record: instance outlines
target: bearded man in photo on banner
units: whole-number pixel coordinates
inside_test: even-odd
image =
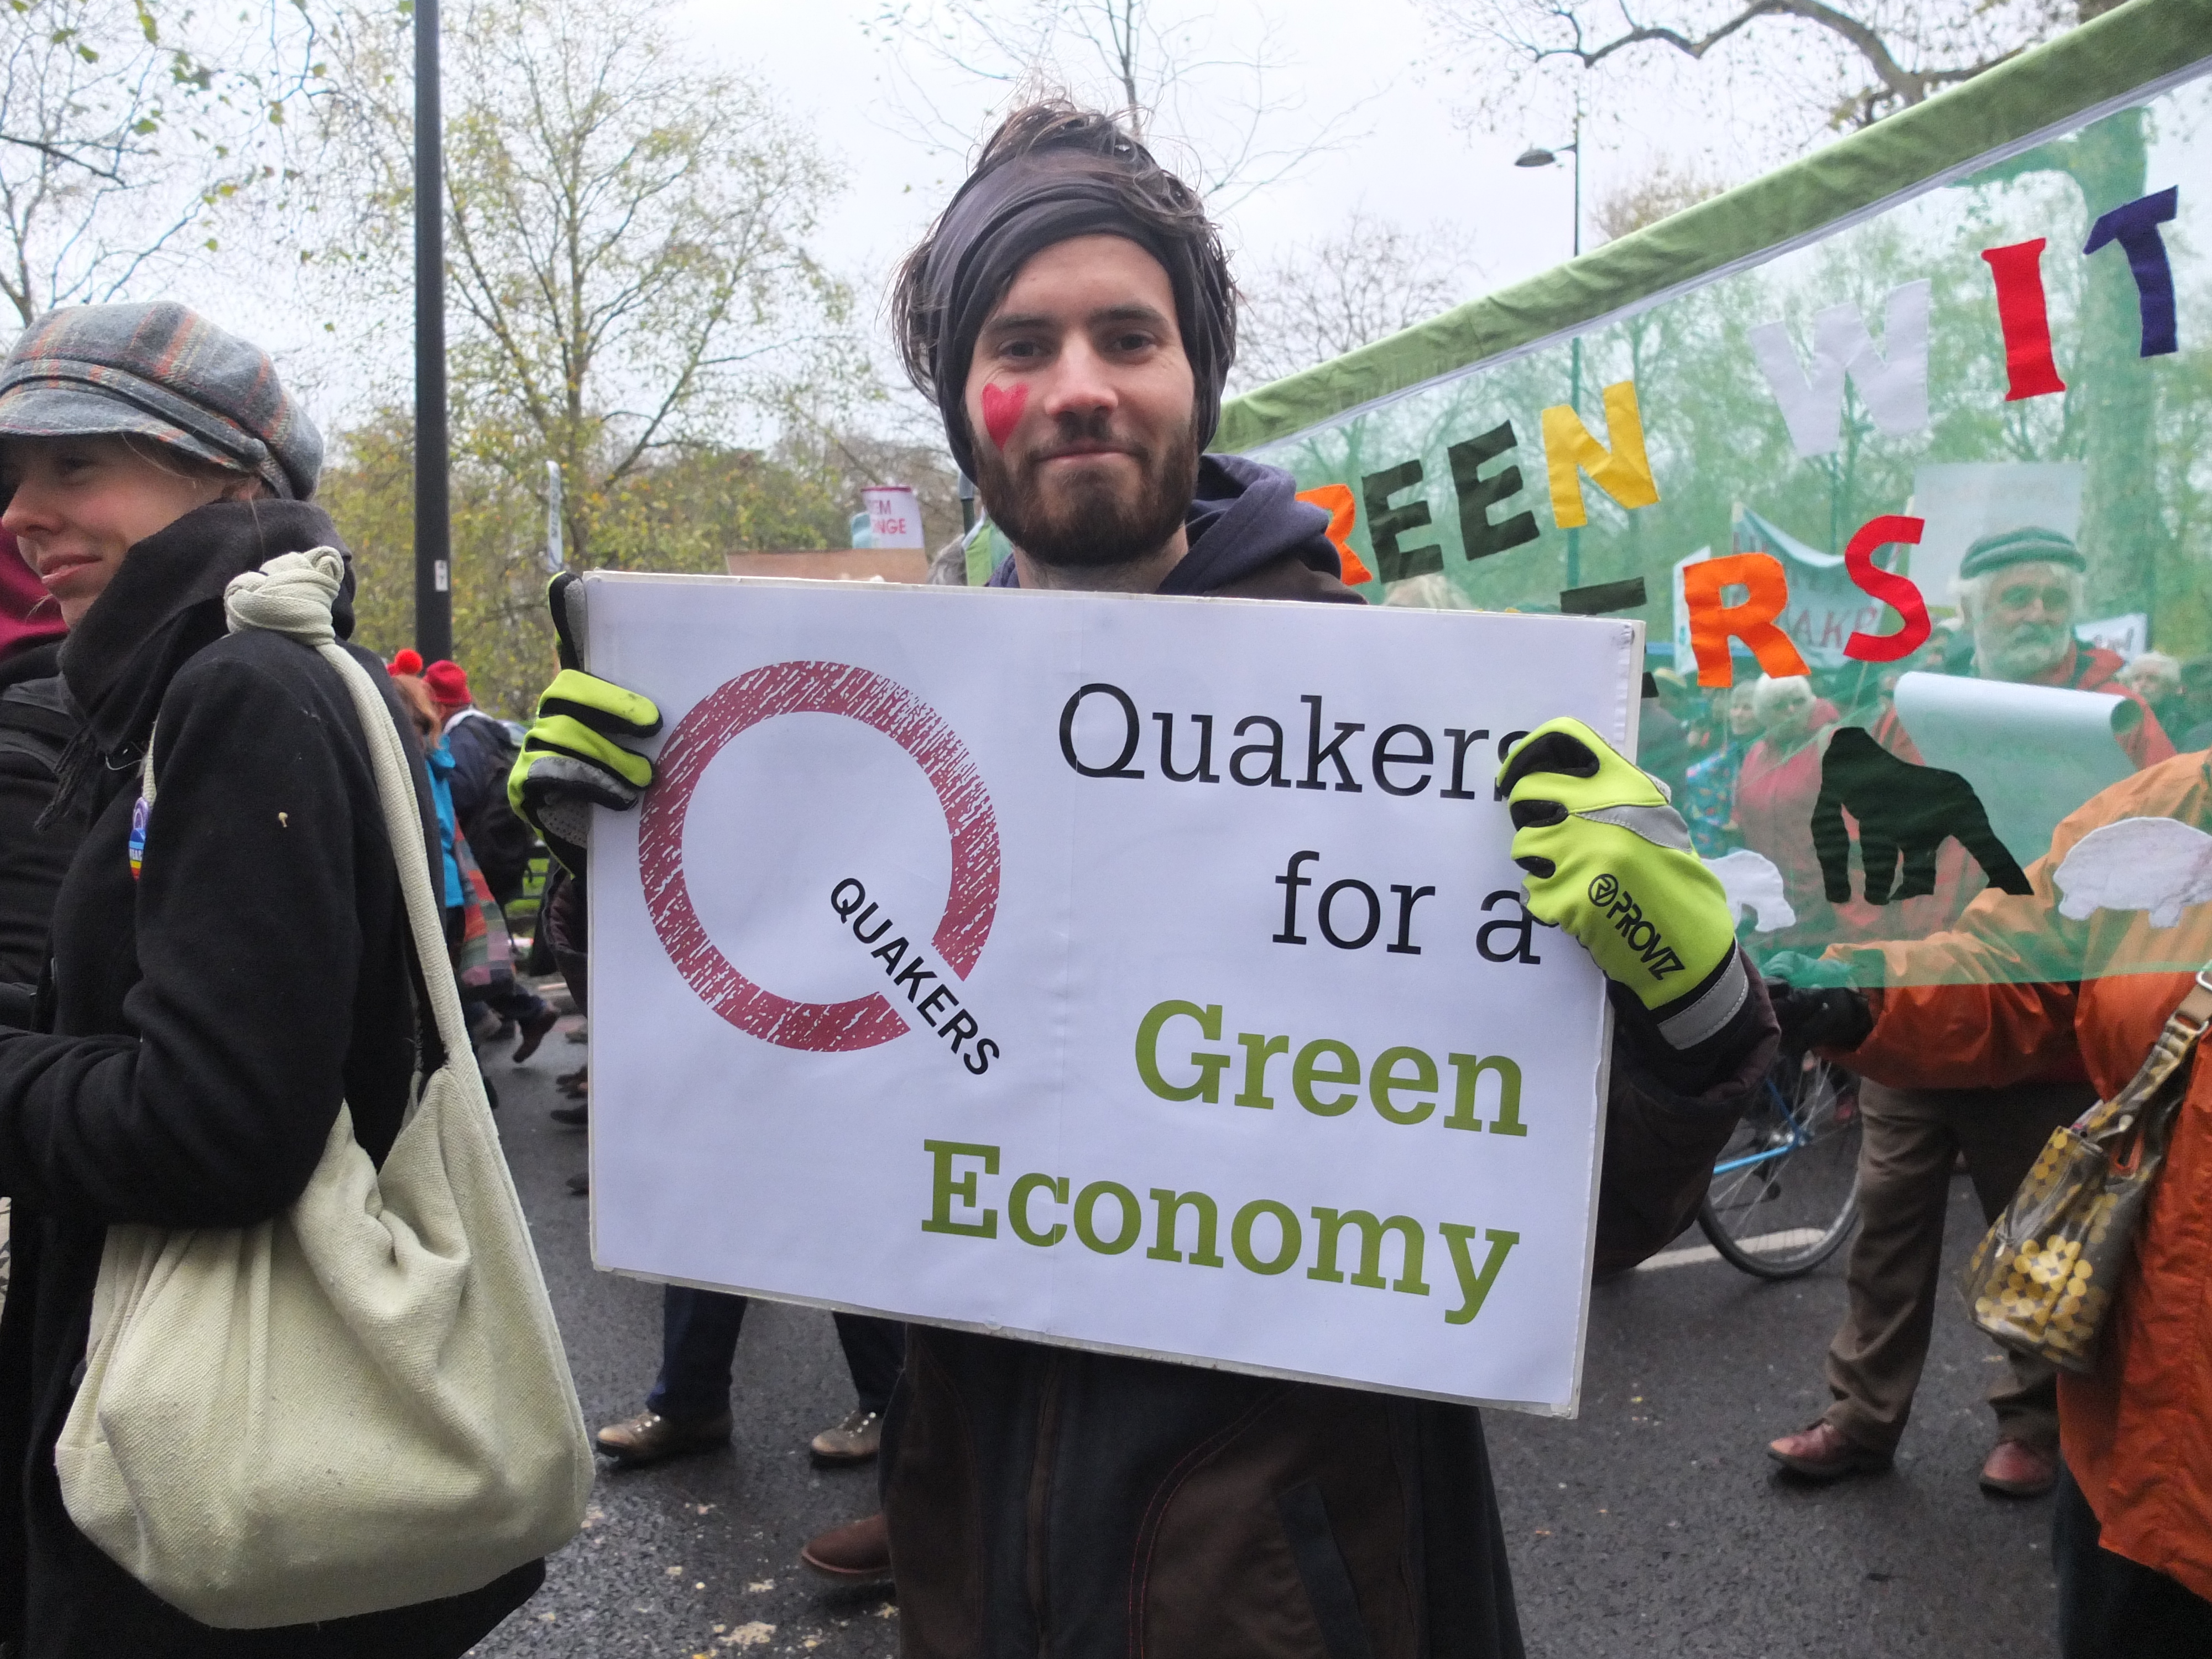
[[[882,1443],[884,1513],[812,1540],[806,1560],[833,1575],[896,1573],[903,1651],[916,1655],[1370,1654],[1380,1659],[1517,1657],[1523,1650],[1479,1415],[1472,1407],[1079,1351],[915,1324]],[[950,449],[1012,547],[992,586],[1352,603],[1322,510],[1298,501],[1289,474],[1231,455],[1206,454],[1235,348],[1235,293],[1218,234],[1198,198],[1111,117],[1048,101],[1015,112],[987,143],[973,173],[896,276],[893,312],[908,371],[942,410]],[[1729,905],[1661,789],[1587,727],[1565,719],[1540,725],[1503,766],[1531,915],[1579,939],[1606,975],[1617,1021],[1597,1223],[1597,1271],[1623,1270],[1674,1237],[1690,1217],[1718,1152],[1774,1058],[1778,1033],[1764,990],[1737,948]],[[632,807],[653,780],[650,763],[622,744],[659,729],[649,702],[570,665],[549,689],[509,784],[514,803],[574,868],[593,805]],[[1659,987],[1589,893],[1631,890],[1690,970]],[[555,582],[556,619],[566,629],[574,578]]]

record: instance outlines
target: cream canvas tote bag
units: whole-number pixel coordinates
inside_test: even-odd
[[[210,1626],[244,1630],[335,1620],[463,1594],[560,1547],[579,1530],[592,1477],[592,1456],[556,1323],[472,1055],[430,884],[421,819],[401,742],[374,679],[334,642],[329,611],[343,570],[336,552],[285,555],[232,582],[225,598],[230,629],[272,629],[316,648],[348,684],[368,741],[419,966],[446,1060],[427,1080],[380,1170],[357,1145],[343,1104],[308,1186],[286,1214],[245,1230],[110,1226],[97,1283],[84,1376],[56,1449],[62,1494],[71,1521],[106,1553],[162,1600]],[[143,792],[154,799],[150,746]]]

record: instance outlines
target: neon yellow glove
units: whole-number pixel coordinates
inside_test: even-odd
[[[1686,824],[1658,784],[1580,721],[1562,718],[1540,725],[1510,752],[1497,781],[1511,802],[1514,859],[1526,872],[1527,908],[1538,921],[1563,927],[1589,951],[1607,979],[1634,994],[1674,1048],[1688,1048],[1726,1027],[1749,993],[1723,886],[1693,851]]]
[[[563,668],[542,696],[507,781],[507,798],[516,813],[536,830],[564,866],[581,873],[592,805],[623,811],[634,805],[653,779],[652,762],[614,740],[649,738],[661,729],[660,712],[648,698],[582,672],[574,640],[581,633],[583,586],[574,573],[562,573],[548,589]]]

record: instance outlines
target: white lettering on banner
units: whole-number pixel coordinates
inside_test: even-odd
[[[1504,750],[1541,720],[1566,713],[1631,745],[1642,629],[1622,620],[592,574],[586,656],[592,670],[655,699],[669,724],[642,810],[598,817],[592,836],[595,1259],[616,1270],[1065,1344],[1559,1413],[1573,1410],[1591,1254],[1606,1013],[1602,979],[1572,944],[1536,945],[1493,776]],[[1616,921],[1662,970],[1668,948],[1626,902]]]
[[[1885,353],[1874,343],[1858,306],[1848,302],[1824,309],[1814,318],[1814,349],[1809,370],[1802,369],[1784,322],[1761,324],[1747,331],[1753,355],[1771,388],[1798,453],[1809,458],[1839,449],[1846,377],[1856,386],[1875,424],[1885,434],[1901,436],[1929,425],[1928,381],[1932,281],[1923,279],[1900,285],[1888,295],[1885,308]]]

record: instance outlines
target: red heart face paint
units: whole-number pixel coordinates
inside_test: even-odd
[[[988,384],[982,387],[980,398],[985,428],[994,446],[1003,451],[1025,407],[1029,389],[1027,384],[1017,384],[1010,389]]]

